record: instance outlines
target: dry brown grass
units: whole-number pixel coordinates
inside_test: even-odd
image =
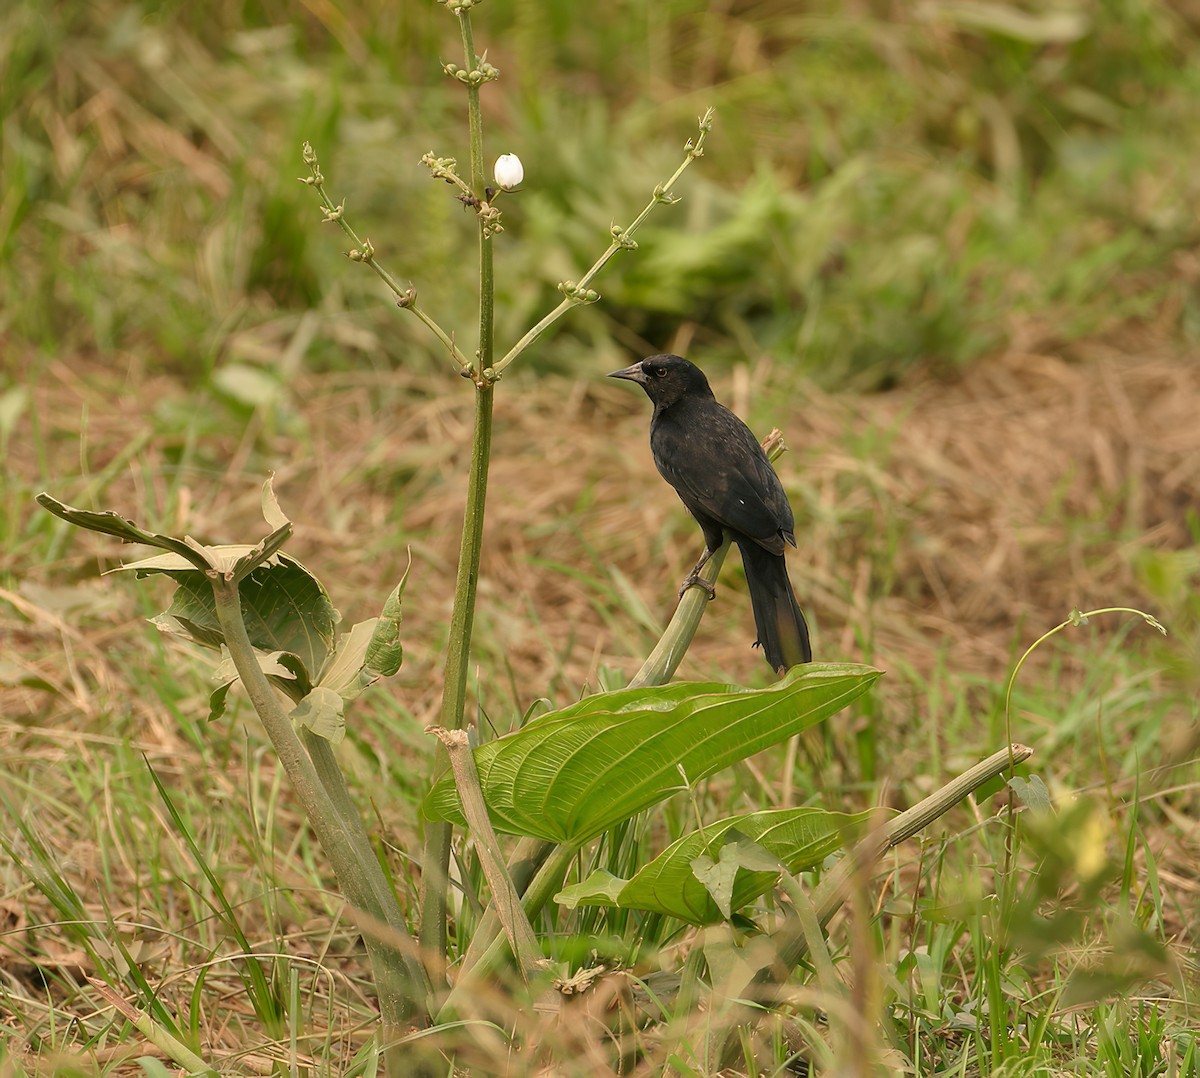
[[[1186,513],[1200,503],[1200,363],[1146,347],[1136,354],[1095,346],[1072,357],[1017,353],[979,364],[955,382],[916,378],[887,395],[839,396],[810,387],[787,400],[775,394],[768,362],[717,381],[719,394],[756,420],[769,418],[783,428],[791,447],[779,466],[797,509],[799,550],[790,560],[796,589],[815,616],[821,657],[869,660],[899,672],[886,700],[895,774],[920,774],[926,742],[917,731],[934,692],[962,689],[932,678],[939,668],[1002,685],[1014,651],[1077,605],[1152,605],[1135,572],[1138,551],[1187,547]],[[300,374],[273,410],[239,414],[170,375],[134,366],[117,371],[80,356],[58,360],[31,386],[38,433],[27,423],[13,437],[5,473],[12,490],[46,487],[67,500],[113,508],[156,527],[228,542],[259,535],[259,482],[273,468],[281,501],[299,524],[291,550],[324,579],[349,622],[371,615],[414,552],[405,610],[405,665],[391,690],[415,723],[379,746],[393,775],[422,768],[411,747],[439,705],[441,652],[451,597],[471,421],[469,388],[448,373]],[[568,700],[608,668],[631,673],[671,608],[678,581],[695,555],[700,535],[654,470],[647,450],[647,402],[595,376],[572,379],[515,377],[501,384],[496,407],[495,456],[477,628],[480,697],[495,722],[506,724],[510,699],[523,707],[542,694]],[[178,732],[169,707],[145,695],[141,668],[159,661],[131,580],[94,574],[123,554],[105,537],[72,533],[50,561],[32,561],[33,540],[6,551],[3,568],[21,582],[0,607],[7,654],[46,684],[4,688],[1,733],[6,757],[25,773],[48,774],[69,757],[102,772],[117,741],[132,736],[171,785],[199,777],[206,762]],[[729,567],[681,676],[766,680],[736,571]],[[296,954],[327,955],[328,897],[299,890],[284,930]],[[77,962],[46,934],[10,936],[15,977]],[[218,804],[244,799],[243,766],[269,786],[271,761],[243,759],[235,745],[228,767],[201,778]],[[1187,829],[1174,828],[1153,839],[1160,870],[1182,892],[1193,886]],[[163,409],[211,412],[181,474],[175,463],[186,439],[165,425]],[[61,851],[84,892],[98,887],[88,838],[63,833]],[[415,839],[407,800],[376,794],[387,833],[402,848]],[[332,1013],[368,1014],[361,983],[342,981]],[[12,908],[12,928],[53,917],[45,902],[30,896]],[[204,685],[185,675],[181,709],[203,709]],[[136,893],[138,865],[129,863],[112,882]],[[175,970],[198,958],[185,948],[164,961]],[[920,704],[897,686],[928,683]],[[118,915],[143,916],[132,901],[110,905]],[[231,1021],[226,1048],[242,1043],[243,1027]],[[336,1017],[336,1035],[354,1044],[358,1035]],[[280,881],[305,882],[285,864]],[[241,989],[231,976],[224,990],[232,1001]]]
[[[976,366],[955,382],[915,379],[895,391],[867,397],[826,394],[811,386],[787,400],[773,396],[766,363],[718,390],[742,410],[780,425],[791,448],[779,466],[796,508],[800,549],[790,558],[795,588],[819,625],[818,650],[822,657],[857,659],[864,635],[874,642],[869,660],[930,673],[948,646],[956,668],[1000,681],[1008,671],[1019,625],[1024,640],[1061,620],[1072,607],[1152,604],[1134,573],[1138,550],[1183,548],[1190,543],[1185,513],[1200,505],[1200,362],[1152,351],[1129,355],[1096,345],[1072,360],[1049,354],[1011,354]],[[298,525],[292,550],[324,580],[349,620],[369,616],[400,572],[411,544],[415,565],[406,599],[406,662],[399,688],[414,716],[428,719],[437,705],[440,650],[452,588],[471,422],[469,388],[448,374],[300,375],[275,414],[241,419],[161,372],[115,371],[78,357],[57,362],[34,389],[46,471],[37,462],[31,430],[15,436],[6,467],[11,484],[28,489],[43,485],[70,501],[117,461],[95,501],[165,530],[182,530],[217,541],[241,541],[259,532],[258,487],[267,470],[277,471],[276,490]],[[584,380],[511,378],[498,388],[489,514],[480,595],[483,652],[503,653],[519,702],[595,683],[601,665],[631,672],[651,631],[638,620],[638,604],[662,624],[699,540],[698,531],[653,470],[646,442],[646,402],[590,375]],[[753,631],[733,569],[723,585],[681,674],[760,679],[768,674],[748,647]],[[5,566],[19,578],[42,583],[86,575],[92,558],[108,566],[122,553],[103,537],[73,536],[64,564],[22,565],[16,549]],[[167,459],[181,444],[152,413],[164,403],[212,410],[215,418],[182,475]],[[129,583],[107,577],[94,587],[120,603]],[[80,482],[81,458],[93,479]]]

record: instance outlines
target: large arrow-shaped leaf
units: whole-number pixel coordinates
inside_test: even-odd
[[[795,668],[772,686],[754,690],[713,683],[676,683],[661,687],[628,689],[594,695],[564,709],[541,716],[516,732],[477,748],[476,761],[489,811],[496,829],[558,842],[581,843],[682,788],[811,726],[835,713],[866,691],[881,673],[871,667],[849,664],[810,664]],[[454,785],[448,776],[434,787],[422,808],[428,818],[463,822]]]
[[[697,925],[720,922],[725,916],[696,872],[695,862],[702,857],[719,862],[725,844],[743,836],[769,852],[791,873],[812,867],[856,836],[873,813],[844,814],[811,807],[763,811],[727,818],[677,840],[627,881],[601,870],[558,894],[555,900],[567,906],[592,905],[659,912]],[[730,906],[733,913],[774,887],[780,872],[751,871],[740,866],[734,879]]]

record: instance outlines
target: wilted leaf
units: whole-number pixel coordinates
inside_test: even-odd
[[[1053,808],[1051,798],[1048,790],[1040,776],[1032,775],[1027,779],[1021,776],[1015,776],[1009,779],[1009,786],[1024,805],[1033,812],[1044,814],[1053,813]]]
[[[273,489],[273,474],[264,482],[261,495],[262,510],[264,518],[269,527],[274,531],[290,526],[291,522],[287,516],[283,513]]]
[[[69,523],[85,529],[115,536],[127,542],[138,543],[168,550],[180,555],[190,566],[203,570],[211,567],[194,542],[190,545],[186,542],[166,535],[144,531],[131,521],[111,511],[97,512],[79,509],[65,505],[43,491],[37,495],[35,500],[45,509]]]
[[[318,684],[339,693],[344,701],[353,700],[373,679],[372,675],[363,676],[364,662],[378,619],[373,618],[354,625],[349,632],[341,635],[335,652],[327,662],[320,674]]]
[[[209,713],[207,718],[208,722],[214,722],[223,716],[229,691],[235,682],[230,680],[224,682],[209,695]]]
[[[402,663],[403,649],[400,637],[400,626],[402,618],[401,601],[411,567],[411,558],[402,578],[386,600],[380,617],[377,622],[364,659],[365,670],[370,674],[383,677],[395,675]]]
[[[305,696],[291,712],[291,716],[298,726],[309,728],[313,733],[335,745],[343,739],[345,734],[344,703],[342,697],[336,692],[329,688],[318,686]]]

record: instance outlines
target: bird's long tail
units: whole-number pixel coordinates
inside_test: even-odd
[[[807,624],[795,597],[787,572],[784,556],[772,554],[751,540],[738,540],[746,575],[758,637],[754,646],[762,646],[766,658],[774,670],[781,674],[793,665],[811,661],[812,655]]]

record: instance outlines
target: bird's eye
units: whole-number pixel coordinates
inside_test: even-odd
[[[658,367],[654,369],[654,373],[656,377],[661,378],[665,377],[667,373],[666,367]]]

